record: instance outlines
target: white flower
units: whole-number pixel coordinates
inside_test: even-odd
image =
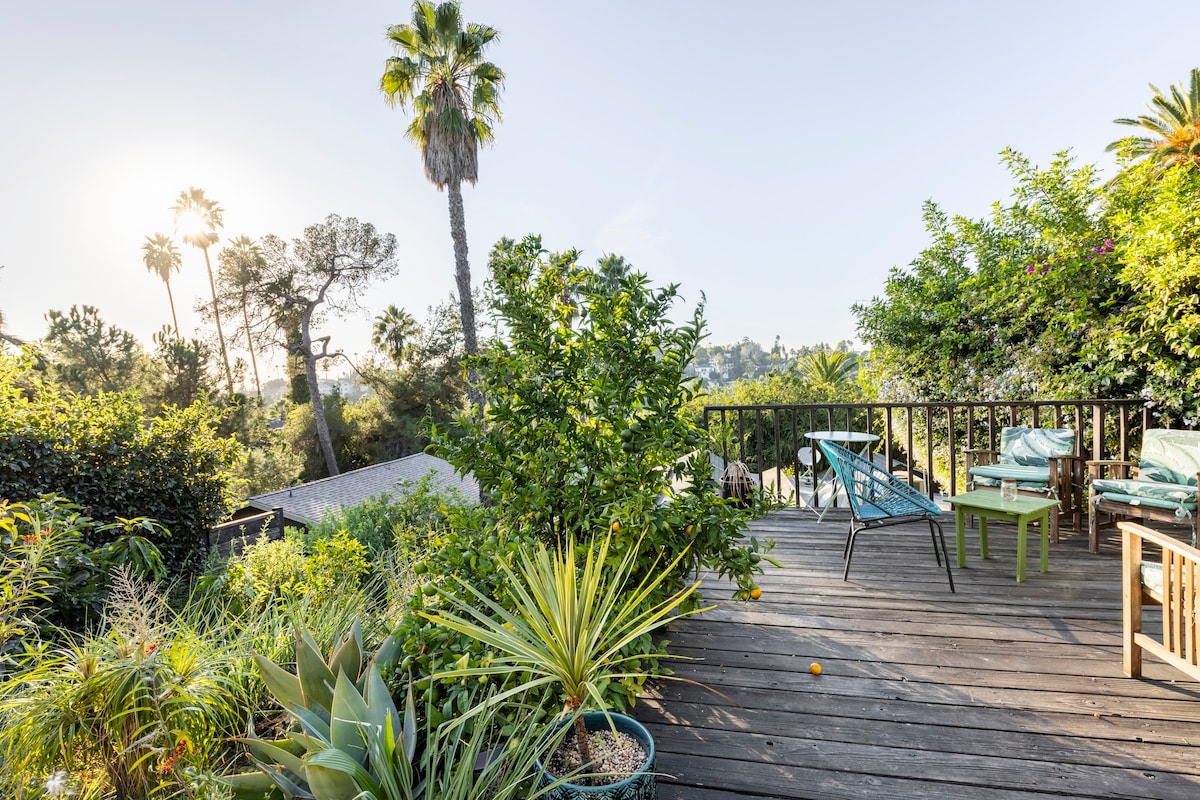
[[[47,779],[45,786],[47,794],[51,797],[60,797],[68,793],[68,773],[63,770],[59,770]]]

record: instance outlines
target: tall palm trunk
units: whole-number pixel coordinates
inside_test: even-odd
[[[173,294],[168,279],[165,284],[168,294],[169,302],[172,314],[173,322],[176,338],[181,338],[176,312],[173,300]]]
[[[455,273],[463,331],[465,351],[468,357],[476,356],[478,349],[476,334],[475,315],[465,227],[465,217],[460,181],[452,180],[447,184],[452,238],[455,256]],[[477,387],[474,367],[468,370],[467,383],[468,398],[473,407],[482,407],[482,395]]]
[[[256,395],[259,400],[262,400],[261,387],[252,338],[248,318],[248,313],[245,293],[243,290],[242,299],[243,320],[246,330],[248,347],[255,384]]]
[[[228,392],[232,396],[234,392],[231,370],[220,318],[214,279],[209,256],[208,247],[203,248],[213,302],[214,315],[227,382]]]

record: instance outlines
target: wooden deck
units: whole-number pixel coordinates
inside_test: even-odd
[[[658,750],[659,796],[665,800],[731,800],[735,798],[982,798],[1068,797],[1200,799],[1200,685],[1147,656],[1142,680],[1126,679],[1121,670],[1119,540],[1112,534],[1096,556],[1086,552],[1086,533],[1064,533],[1061,543],[1051,546],[1049,573],[1039,573],[1031,535],[1029,576],[1023,585],[1015,582],[1015,529],[989,524],[991,561],[979,559],[977,531],[968,531],[968,568],[953,568],[957,594],[951,594],[924,525],[903,526],[859,536],[849,582],[841,581],[846,512],[832,511],[820,525],[808,511],[789,508],[753,524],[753,535],[773,537],[785,569],[766,568],[759,602],[729,602],[729,585],[706,578],[705,600],[720,602],[717,609],[670,626],[671,652],[697,659],[672,664],[676,674],[721,691],[739,705],[693,685],[667,681],[638,703],[635,714],[653,732]],[[944,527],[954,563],[953,516]],[[820,662],[822,675],[810,675],[811,662]]]

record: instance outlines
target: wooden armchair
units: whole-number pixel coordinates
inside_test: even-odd
[[[1059,499],[1059,511],[1050,514],[1050,539],[1057,544],[1059,539],[1060,519],[1066,518],[1074,531],[1081,531],[1084,487],[1084,460],[1075,454],[1075,434],[1073,430],[1060,428],[1035,428],[1014,426],[1002,428],[1000,450],[964,449],[969,486],[974,489],[996,487],[1005,479],[1016,480],[1018,492]]]
[[[1099,531],[1116,523],[1110,521],[1101,525],[1100,513],[1189,525],[1193,547],[1197,544],[1197,488],[1200,483],[1200,431],[1149,429],[1144,432],[1139,461],[1104,460],[1088,461],[1089,483],[1089,548],[1094,554],[1099,548]],[[1136,465],[1136,474],[1131,478],[1131,472]]]
[[[1197,640],[1197,614],[1200,610],[1197,583],[1200,578],[1200,551],[1178,540],[1135,523],[1125,521],[1118,523],[1122,532],[1123,576],[1123,668],[1126,675],[1141,677],[1143,649],[1196,680],[1200,680]],[[1146,603],[1158,604],[1162,610],[1161,641],[1143,632],[1143,608]],[[1143,546],[1148,543],[1161,547],[1161,558],[1157,562],[1144,560]]]

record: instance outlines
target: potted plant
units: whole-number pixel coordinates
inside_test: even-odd
[[[636,588],[626,586],[640,548],[630,548],[612,570],[606,569],[611,535],[589,547],[582,565],[577,564],[575,546],[571,538],[551,555],[543,544],[516,553],[516,569],[503,561],[499,566],[507,579],[513,607],[511,611],[456,576],[468,597],[440,593],[455,609],[421,613],[429,620],[479,640],[500,653],[490,664],[453,670],[433,677],[529,674],[525,681],[488,699],[491,705],[528,690],[556,686],[563,697],[563,718],[572,720],[575,734],[564,739],[564,747],[574,747],[590,777],[553,786],[544,796],[556,799],[592,794],[615,796],[613,782],[621,782],[619,796],[639,799],[655,797],[653,740],[644,727],[630,717],[610,712],[603,693],[609,682],[639,675],[629,663],[642,656],[623,654],[623,649],[636,639],[663,626],[676,617],[708,609],[673,614],[700,584],[699,580],[654,604],[650,597],[680,561],[682,553],[658,575],[653,568]],[[637,739],[645,755],[636,768],[610,769],[593,749],[593,733],[608,731],[620,742],[619,732]],[[559,780],[547,769],[541,780],[545,786]]]

